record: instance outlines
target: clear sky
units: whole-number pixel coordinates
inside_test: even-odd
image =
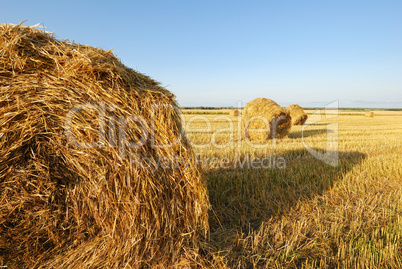
[[[239,101],[245,103],[257,97],[271,98],[284,106],[295,103],[305,106],[323,106],[338,99],[341,107],[361,107],[402,108],[402,0],[396,0],[327,0],[223,1],[196,0],[170,1],[141,0],[135,1],[2,1],[0,3],[0,22],[15,23],[26,20],[25,25],[44,24],[46,29],[65,39],[114,51],[124,64],[159,81],[176,95],[181,106],[236,106]]]

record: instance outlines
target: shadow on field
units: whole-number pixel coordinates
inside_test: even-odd
[[[287,136],[292,139],[306,137],[314,136],[324,134],[326,134],[328,131],[327,129],[319,129],[315,130],[307,130],[292,132]],[[330,130],[329,130],[330,133],[332,131]]]
[[[287,151],[279,155],[270,154],[250,156],[243,155],[236,159],[232,157],[230,168],[222,169],[212,169],[203,172],[203,176],[207,182],[210,201],[212,205],[212,211],[210,215],[211,240],[217,243],[224,239],[228,240],[238,233],[248,233],[259,227],[262,222],[267,220],[271,217],[276,217],[285,213],[299,202],[321,194],[336,185],[354,165],[358,164],[365,158],[364,154],[357,152],[339,152],[339,161],[337,166],[333,167],[317,159],[304,149],[300,150]],[[254,157],[258,160],[265,159],[264,168],[254,164],[254,169],[250,164]],[[243,164],[243,168],[239,165]]]

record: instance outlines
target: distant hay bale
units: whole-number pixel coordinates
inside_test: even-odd
[[[173,95],[149,77],[125,67],[114,55],[101,49],[62,41],[42,31],[29,27],[0,24],[0,261],[12,268],[168,268],[197,256],[198,243],[197,234],[208,229],[208,214],[209,204],[204,184],[196,167],[196,160],[189,142],[182,133],[182,125]]]
[[[258,98],[248,103],[247,103],[242,113],[242,125],[244,129],[243,132],[244,137],[252,141],[264,142],[268,139],[285,137],[289,134],[291,127],[291,118],[288,110],[280,106],[275,102],[269,99],[263,98]]]
[[[374,112],[370,111],[371,112],[367,112],[365,113],[365,117],[374,117]]]
[[[229,113],[231,117],[238,117],[240,115],[240,111],[236,109],[235,110],[231,110]]]
[[[292,124],[295,125],[303,125],[306,121],[308,117],[306,113],[304,111],[302,107],[296,104],[291,104],[293,105],[289,105],[286,109],[290,112],[290,115],[292,119]]]

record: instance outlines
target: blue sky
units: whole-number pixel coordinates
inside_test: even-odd
[[[257,1],[195,1],[190,0],[178,1],[83,1],[2,1],[0,11],[0,22],[17,23],[27,19],[25,25],[44,24],[46,29],[65,39],[114,51],[124,64],[159,81],[176,95],[181,106],[236,106],[239,101],[245,103],[257,97],[271,98],[283,106],[293,103],[308,106],[320,107],[339,99],[340,107],[365,107],[402,108],[402,1],[352,0],[325,1],[295,0]]]

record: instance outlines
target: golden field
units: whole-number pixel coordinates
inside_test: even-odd
[[[293,126],[288,138],[269,142],[265,145],[253,146],[239,139],[239,117],[229,117],[228,111],[199,111],[193,112],[185,111],[183,116],[186,132],[199,158],[199,166],[207,185],[211,204],[209,237],[203,243],[203,258],[210,267],[219,268],[402,268],[402,114],[398,111],[375,112],[374,118],[364,117],[364,112],[350,111],[332,115],[310,111],[307,126]],[[324,162],[316,157],[328,151],[333,162]]]

